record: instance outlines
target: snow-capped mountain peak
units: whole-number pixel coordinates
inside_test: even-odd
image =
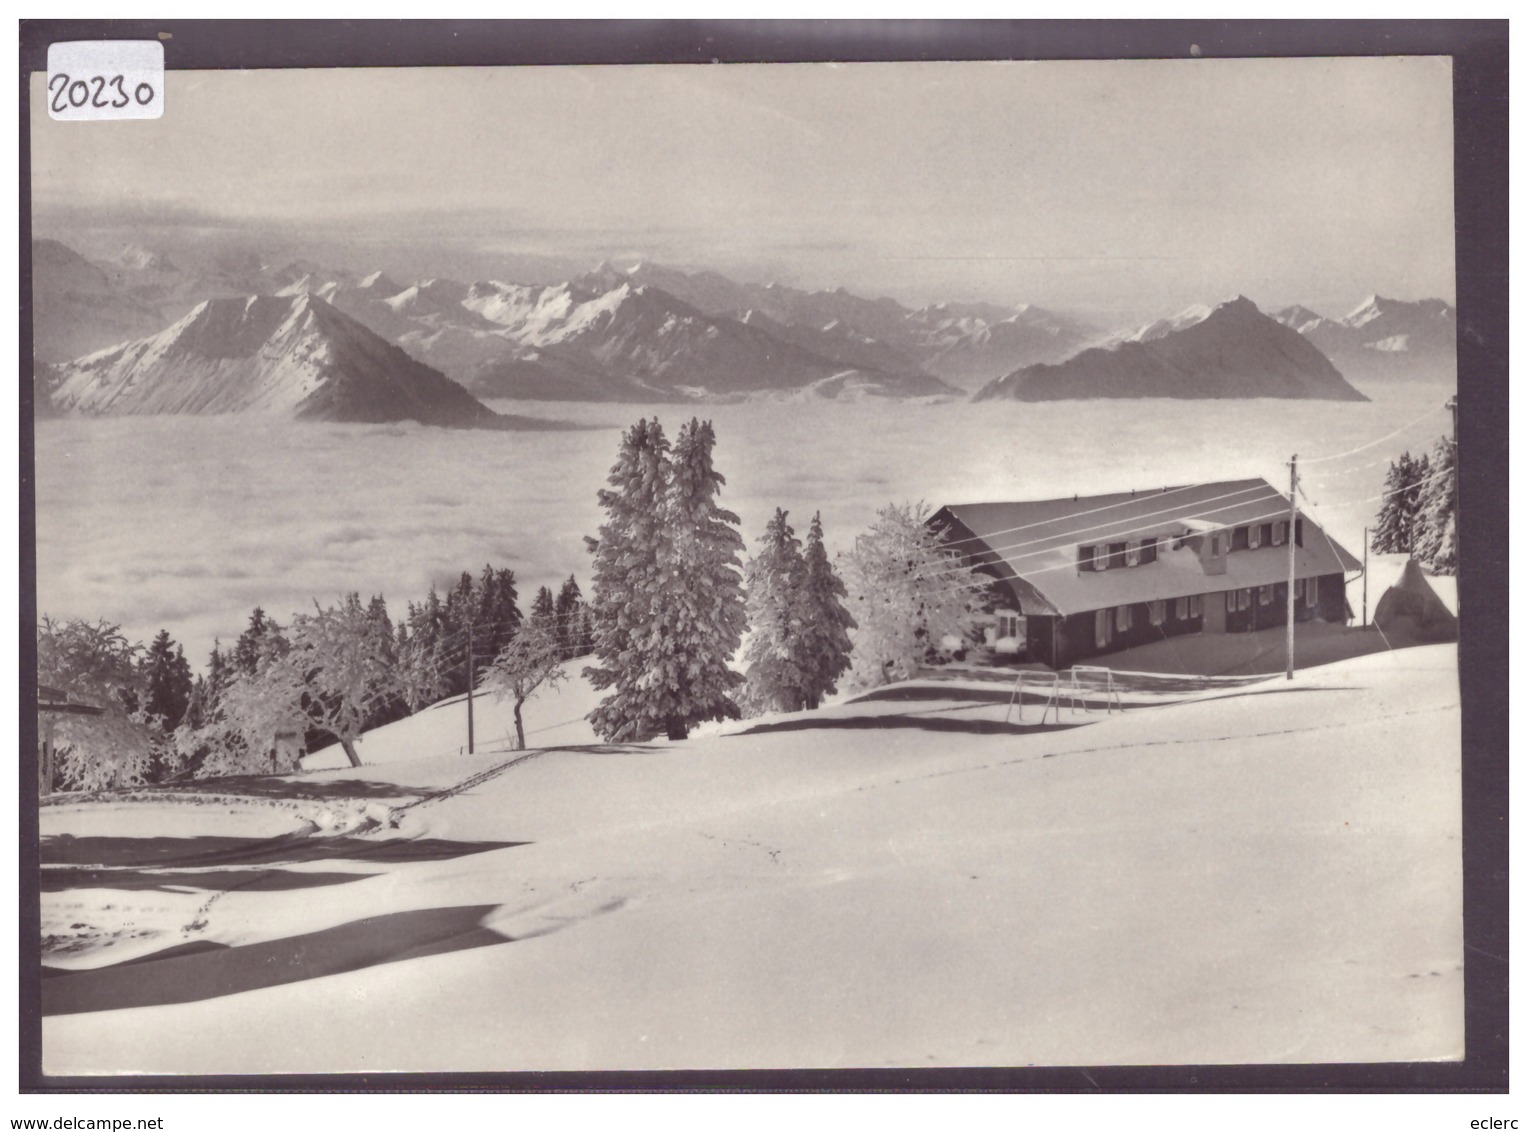
[[[327,420],[384,421],[411,419],[436,424],[489,424],[496,418],[457,384],[410,357],[306,289],[290,295],[259,295],[205,301],[159,334],[90,355],[59,367],[53,402],[58,409],[92,415],[196,414],[250,412]]]

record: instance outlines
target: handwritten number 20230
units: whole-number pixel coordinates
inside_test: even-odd
[[[155,89],[148,83],[139,83],[130,98],[125,88],[123,75],[118,74],[108,79],[100,74],[74,80],[66,73],[58,73],[51,77],[48,85],[53,94],[52,107],[53,113],[62,113],[71,108],[82,108],[88,104],[93,107],[121,109],[134,100],[140,105],[148,105],[154,99]],[[114,89],[116,94],[108,101],[103,100],[103,96]]]

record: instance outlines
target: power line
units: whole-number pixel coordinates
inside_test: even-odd
[[[1411,421],[1390,433],[1345,452],[1328,456],[1313,458],[1306,461],[1307,464],[1320,464],[1342,459],[1370,449],[1407,431],[1416,425],[1443,410],[1435,408],[1422,414]]]

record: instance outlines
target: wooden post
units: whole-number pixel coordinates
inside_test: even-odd
[[[1297,482],[1297,455],[1290,460],[1290,512],[1288,538],[1288,575],[1286,599],[1286,679],[1292,680],[1294,671],[1294,638],[1295,610],[1294,599],[1296,564],[1296,545],[1295,532],[1298,519],[1296,502]]]

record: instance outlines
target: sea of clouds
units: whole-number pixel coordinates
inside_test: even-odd
[[[1352,552],[1361,555],[1361,529],[1372,521],[1388,461],[1403,450],[1426,451],[1449,426],[1445,385],[1401,383],[1364,389],[1371,403],[1169,400],[1002,403],[785,400],[687,407],[495,402],[497,409],[597,426],[584,431],[498,432],[294,422],[244,416],[42,420],[36,428],[36,586],[40,613],[116,621],[134,641],[167,628],[200,669],[215,639],[233,640],[257,604],[279,620],[350,591],[384,595],[396,619],[435,582],[443,591],[464,568],[480,574],[485,562],[515,570],[524,609],[540,584],[555,588],[571,573],[589,591],[586,535],[595,535],[602,517],[596,496],[613,464],[621,430],[641,416],[659,416],[671,441],[691,414],[715,422],[717,467],[728,479],[720,501],[739,514],[751,550],[775,507],[785,507],[803,538],[813,512],[821,510],[830,552],[844,551],[887,501],[922,500],[929,504],[1090,494],[1261,475],[1284,491],[1290,454],[1300,454],[1311,515]],[[1401,434],[1351,455],[1339,456],[1407,425]]]

